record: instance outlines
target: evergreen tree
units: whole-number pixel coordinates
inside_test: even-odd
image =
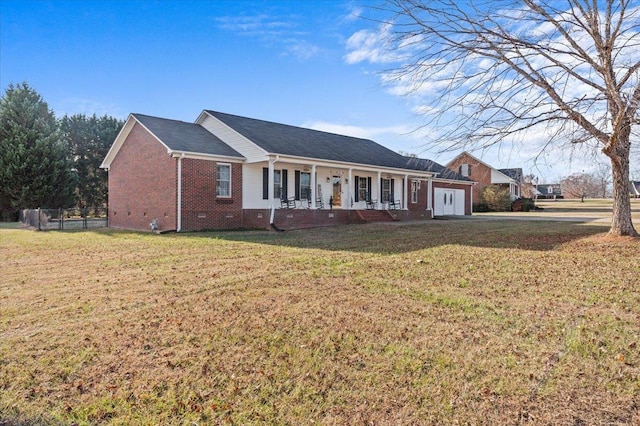
[[[61,138],[58,122],[46,103],[39,94],[26,83],[15,85],[11,83],[0,100],[0,208],[14,212],[19,209],[43,207],[67,207],[73,203],[73,192],[76,180],[68,156],[66,147]]]
[[[61,130],[69,151],[73,165],[78,177],[78,182],[75,194],[77,205],[96,209],[103,206],[107,199],[108,181],[107,172],[99,168],[110,147],[124,124],[123,121],[106,115],[99,118],[95,115],[88,117],[83,114],[77,114],[70,116],[65,115],[61,121]]]

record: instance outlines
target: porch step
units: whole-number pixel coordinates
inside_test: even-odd
[[[362,220],[366,223],[383,222],[392,222],[398,220],[387,210],[357,210],[358,214]]]

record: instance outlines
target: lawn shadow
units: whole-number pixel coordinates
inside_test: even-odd
[[[111,238],[122,236],[135,239],[157,238],[164,239],[203,238],[286,247],[334,251],[348,251],[360,253],[392,254],[409,252],[449,245],[499,249],[511,249],[545,251],[553,250],[562,244],[608,231],[608,225],[603,223],[569,222],[565,221],[513,219],[495,217],[490,219],[470,220],[434,220],[415,222],[378,223],[358,225],[343,225],[278,232],[266,230],[209,231],[159,234],[110,228],[64,231],[73,234],[80,233]]]
[[[189,236],[199,238],[217,238],[225,240],[279,246],[321,250],[387,254],[403,253],[449,245],[455,245],[488,248],[547,251],[556,249],[560,245],[575,240],[607,232],[609,228],[602,224],[590,224],[571,222],[511,220],[484,220],[429,221],[400,224],[381,224],[349,225],[278,232],[268,231],[207,232],[189,233]],[[168,237],[179,238],[184,234],[178,234]]]

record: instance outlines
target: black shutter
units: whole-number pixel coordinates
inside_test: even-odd
[[[389,194],[390,200],[395,200],[394,193],[394,179],[391,179],[390,182],[390,196]],[[403,192],[404,194],[404,191]]]
[[[269,197],[268,179],[269,173],[268,168],[263,168],[263,199],[268,199]]]
[[[372,179],[371,177],[367,177],[367,196],[368,200],[371,200]]]
[[[282,198],[287,200],[288,196],[288,188],[287,169],[282,169],[281,173],[282,185]]]
[[[355,188],[354,193],[355,195],[354,200],[355,202],[359,202],[359,177],[357,176],[355,176]]]
[[[300,200],[300,172],[299,170],[295,170],[295,198],[296,200]]]

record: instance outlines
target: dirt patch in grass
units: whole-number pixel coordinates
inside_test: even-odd
[[[315,422],[325,424],[627,424],[640,422],[640,310],[638,240],[605,238],[606,227],[561,223],[436,221],[408,226],[365,225],[279,233],[250,232],[156,235],[111,231],[48,233],[0,229],[0,421],[45,424],[203,424],[294,424]]]

